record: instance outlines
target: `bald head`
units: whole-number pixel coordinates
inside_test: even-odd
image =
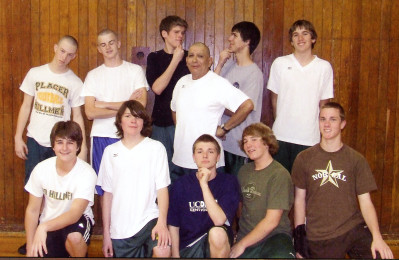
[[[65,36],[61,37],[57,44],[60,46],[63,41],[66,41],[75,47],[76,47],[77,50],[78,46],[78,42],[77,41],[73,36],[69,35],[63,35]]]
[[[197,43],[192,44],[189,49],[189,53],[191,48],[192,49],[193,47],[202,48],[203,48],[205,54],[209,57],[210,57],[210,51],[208,47],[208,45],[207,47],[204,43],[200,42],[195,42]]]
[[[114,31],[110,29],[107,28],[102,30],[98,33],[98,39],[102,36],[110,34],[112,34],[117,41],[118,37],[118,34]]]
[[[204,44],[199,42],[192,44],[189,49],[187,59],[186,57],[186,62],[187,66],[191,73],[194,80],[196,80],[206,75],[209,71],[213,61],[211,57],[210,58],[210,53],[209,48]]]

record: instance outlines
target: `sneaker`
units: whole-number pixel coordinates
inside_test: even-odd
[[[18,253],[22,255],[26,255],[27,251],[26,245],[27,247],[26,243],[24,244],[18,248]]]

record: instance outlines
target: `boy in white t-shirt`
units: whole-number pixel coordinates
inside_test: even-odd
[[[25,77],[19,89],[24,93],[23,101],[19,111],[15,135],[15,152],[17,156],[25,161],[25,174],[24,185],[28,182],[31,173],[35,166],[40,162],[55,155],[50,143],[50,132],[55,123],[72,119],[80,125],[83,133],[83,141],[79,158],[86,161],[87,159],[87,150],[85,138],[85,131],[84,120],[81,111],[81,107],[84,103],[84,99],[80,97],[83,84],[81,80],[69,67],[69,63],[76,57],[76,53],[78,49],[78,43],[76,39],[69,35],[64,35],[54,46],[54,56],[51,62],[37,67],[31,68]],[[26,243],[17,250],[21,254],[26,254]],[[23,138],[24,130],[27,125],[27,139],[26,144]]]
[[[43,161],[35,167],[25,188],[30,194],[25,216],[25,226],[27,241],[27,257],[43,256],[48,257],[86,257],[91,233],[91,228],[94,223],[93,214],[91,208],[94,202],[94,189],[96,181],[96,174],[90,165],[77,157],[81,149],[83,139],[82,132],[78,124],[72,121],[60,121],[54,125],[50,136],[52,148],[57,156]],[[40,212],[42,203],[44,205],[42,215]]]
[[[149,138],[151,131],[151,123],[144,107],[137,101],[130,100],[123,103],[116,116],[116,123],[117,133],[121,140],[105,148],[99,172],[97,184],[104,190],[103,199],[103,252],[105,257],[169,257],[171,238],[166,224],[166,220],[169,202],[168,187],[170,180],[167,156],[165,148],[160,142]]]
[[[329,62],[319,58],[311,52],[317,40],[317,34],[313,24],[306,20],[298,20],[291,27],[289,31],[289,38],[294,50],[292,54],[277,58],[272,64],[267,88],[271,91],[272,104],[274,119],[273,130],[279,143],[279,149],[274,158],[279,162],[290,172],[294,161],[299,152],[319,142],[320,140],[320,133],[318,127],[318,120],[319,108],[333,97],[333,71]]]
[[[72,119],[79,124],[85,137],[84,129],[85,130],[83,117],[81,111],[81,107],[84,103],[84,99],[80,97],[83,83],[68,66],[71,61],[76,57],[76,53],[78,48],[78,44],[75,38],[69,35],[64,35],[54,47],[54,55],[53,59],[50,63],[30,69],[22,83],[20,89],[24,94],[23,102],[19,111],[15,137],[15,151],[17,156],[25,161],[25,184],[26,184],[33,169],[38,163],[54,155],[50,142],[50,131],[55,123]],[[84,138],[81,152],[78,157],[86,161],[87,153],[86,143]],[[24,130],[28,123],[26,144],[23,139]]]
[[[117,33],[109,29],[104,29],[98,34],[97,43],[98,52],[102,54],[104,60],[103,64],[92,70],[87,74],[81,96],[85,97],[85,112],[88,119],[93,121],[91,132],[91,163],[97,174],[99,169],[104,149],[110,144],[117,142],[119,140],[116,134],[116,129],[114,125],[116,113],[124,101],[133,99],[138,100],[145,108],[147,101],[147,91],[149,88],[143,69],[138,65],[125,61],[121,58],[120,51],[121,42],[118,39]],[[103,191],[98,187],[96,187],[97,194],[102,195]]]

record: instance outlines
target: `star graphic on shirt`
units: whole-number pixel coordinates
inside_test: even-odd
[[[332,165],[331,160],[328,163],[327,168],[325,169],[316,170],[317,172],[322,174],[323,178],[321,183],[320,186],[322,186],[328,182],[332,183],[334,185],[338,188],[339,188],[339,186],[336,179],[337,179],[338,174],[342,173],[344,171],[342,170],[334,170]]]

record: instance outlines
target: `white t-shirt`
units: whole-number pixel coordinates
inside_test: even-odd
[[[149,88],[143,69],[138,65],[125,61],[121,65],[116,67],[108,67],[103,64],[89,72],[86,77],[82,93],[82,97],[91,96],[99,101],[112,102],[118,102],[127,101],[133,92],[138,89],[144,87],[148,90]],[[94,119],[91,131],[91,136],[118,138],[116,134],[117,130],[114,124],[115,120],[115,116],[110,118],[99,119]]]
[[[44,206],[43,211],[40,217],[40,222],[43,223],[53,219],[68,211],[69,211],[74,199],[84,199],[89,201],[89,203],[83,214],[89,217],[94,225],[94,217],[91,207],[94,203],[94,192],[97,176],[92,167],[81,159],[77,158],[77,162],[70,172],[64,176],[58,175],[56,168],[56,161],[57,157],[52,157],[39,163],[33,170],[28,182],[25,186],[25,190],[36,197],[42,197],[44,194]]]
[[[196,139],[203,134],[208,134],[215,136],[217,128],[221,121],[222,114],[226,108],[233,112],[235,112],[241,104],[249,98],[241,91],[232,86],[227,80],[213,72],[209,71],[206,75],[197,80],[193,80],[191,74],[184,76],[178,81],[174,90],[171,102],[171,109],[176,112],[176,127],[174,145],[174,154],[172,159],[173,163],[183,168],[196,169],[197,167],[192,157],[192,146]],[[224,166],[224,156],[222,150],[220,159],[217,167]],[[220,144],[220,139],[216,138]]]
[[[84,99],[80,95],[83,83],[70,69],[66,73],[58,74],[51,71],[48,64],[30,69],[20,87],[20,90],[29,95],[34,97],[33,106],[27,131],[27,136],[33,138],[41,145],[47,147],[51,147],[50,138],[50,134],[54,124],[60,121],[66,121],[71,119],[71,108],[80,106],[84,104]]]
[[[165,148],[160,142],[147,137],[131,149],[126,148],[121,140],[105,148],[98,176],[97,185],[101,186],[103,190],[113,194],[111,213],[110,233],[112,239],[121,239],[128,238],[134,235],[139,231],[150,221],[159,216],[159,209],[155,202],[157,198],[157,190],[166,187],[170,184],[170,180],[167,156]]]
[[[320,135],[318,123],[319,107],[319,102],[326,99],[333,98],[333,71],[330,63],[315,56],[315,57],[307,66],[302,67],[293,54],[280,57],[275,60],[272,65],[268,85],[268,89],[278,95],[277,102],[276,118],[273,126],[273,130],[278,140],[301,145],[311,146],[320,142]]]
[[[239,142],[241,142],[243,130],[248,126],[254,123],[260,122],[262,110],[263,90],[264,86],[263,75],[256,63],[246,66],[238,66],[236,62],[232,59],[229,59],[223,67],[220,75],[227,79],[234,86],[245,93],[254,102],[254,108],[243,122],[229,131],[226,135],[226,139],[222,141],[224,150],[236,155],[247,157],[247,155],[240,149]],[[226,123],[231,117],[226,115],[222,115],[222,123]]]

